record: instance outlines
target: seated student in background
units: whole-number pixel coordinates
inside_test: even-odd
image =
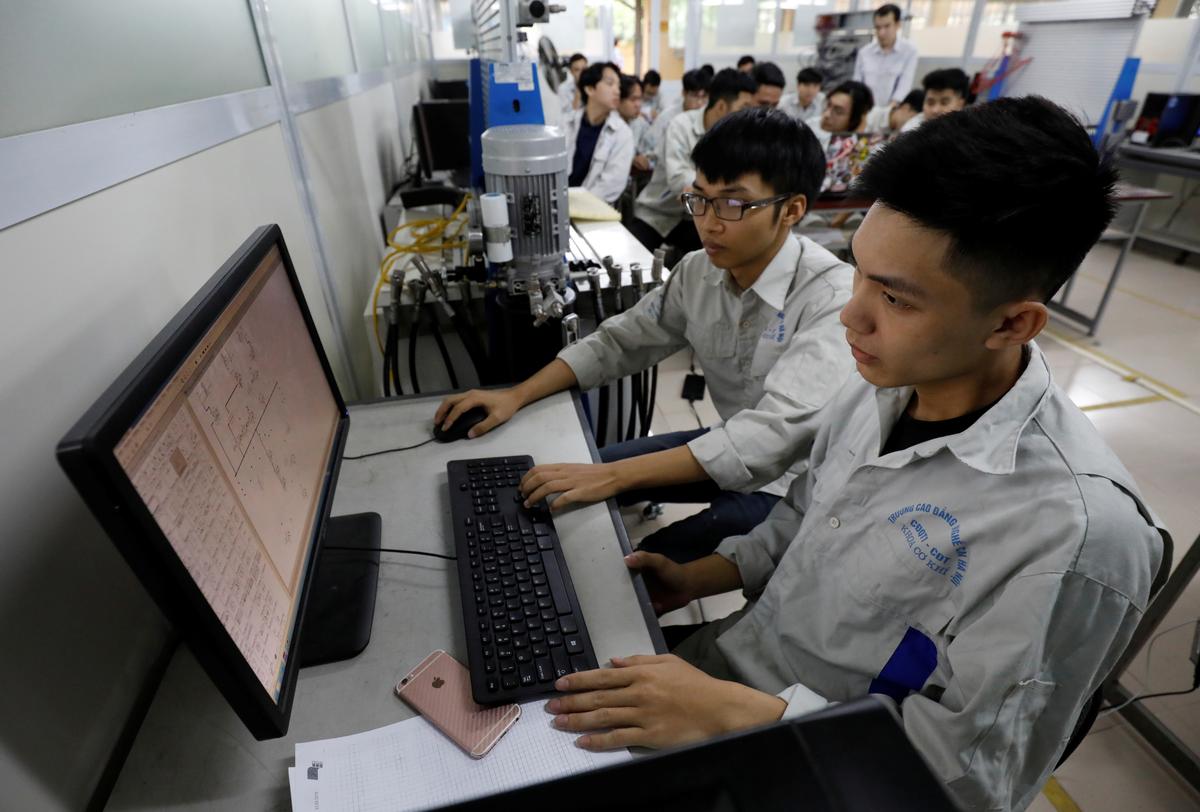
[[[581,73],[588,65],[587,59],[582,53],[575,53],[568,59],[568,76],[559,87],[558,94],[561,108],[564,114],[568,115],[582,104],[578,91],[578,81]]]
[[[820,122],[820,128],[815,132],[823,147],[828,145],[830,137],[833,133],[862,132],[866,130],[867,116],[874,103],[870,89],[863,83],[849,80],[840,84],[828,94]]]
[[[964,109],[967,104],[970,91],[970,79],[964,71],[958,68],[950,68],[931,71],[922,80],[924,91],[922,121],[928,121],[949,113]]]
[[[1048,322],[1045,303],[1079,265],[1112,217],[1115,171],[1101,162],[1084,128],[1064,110],[1039,97],[1002,99],[932,121],[888,145],[868,163],[858,183],[877,201],[852,239],[857,265],[853,296],[840,315],[858,371],[827,406],[812,447],[796,449],[810,464],[765,522],[745,537],[725,540],[715,555],[684,565],[639,550],[626,560],[645,575],[653,602],[664,612],[702,596],[742,588],[750,601],[743,610],[702,627],[664,656],[613,658],[614,668],[573,674],[556,682],[556,689],[578,693],[548,702],[556,727],[577,731],[608,729],[580,739],[586,749],[675,745],[787,717],[821,704],[873,694],[894,700],[907,735],[965,810],[1024,810],[1053,770],[1082,706],[1107,676],[1143,615],[1166,535],[1151,517],[1130,476],[1085,416],[1055,383],[1035,338]]]
[[[703,71],[697,69],[684,73],[682,80],[682,95],[680,99],[669,106],[659,115],[645,137],[646,154],[654,156],[656,162],[667,128],[677,115],[692,110],[702,108],[707,104],[709,87],[713,78]]]
[[[703,134],[726,115],[752,105],[756,88],[751,76],[727,68],[716,74],[709,87],[707,107],[685,112],[672,120],[659,147],[653,174],[648,184],[635,199],[634,218],[627,228],[648,250],[653,251],[666,242],[682,252],[697,250],[702,246],[690,218],[685,219],[685,212],[679,196],[693,179],[695,171],[691,156],[693,149]]]
[[[779,109],[802,121],[814,131],[818,129],[825,102],[825,94],[821,92],[822,76],[818,70],[810,67],[801,69],[796,76],[796,93],[785,96],[779,104]]]
[[[763,62],[756,65],[752,74],[757,85],[754,101],[756,106],[774,109],[778,105],[783,95],[786,83],[782,70],[774,62]]]
[[[667,285],[647,294],[634,308],[610,318],[533,377],[512,389],[468,392],[445,399],[434,420],[453,422],[464,410],[482,404],[490,416],[471,431],[477,436],[500,424],[525,405],[576,383],[585,390],[645,369],[682,348],[692,348],[704,373],[723,424],[712,429],[658,435],[601,448],[602,465],[538,465],[521,484],[531,503],[558,491],[552,509],[619,495],[624,504],[648,499],[711,503],[711,507],[649,536],[641,545],[684,561],[708,555],[723,538],[747,531],[763,519],[804,465],[788,449],[805,444],[821,407],[851,372],[852,362],[844,347],[837,313],[848,298],[852,269],[815,243],[789,233],[816,194],[824,174],[824,158],[811,131],[784,113],[754,108],[730,115],[714,125],[695,146],[696,183],[685,197],[706,249],[688,255],[674,270]]]
[[[661,76],[658,71],[651,69],[646,72],[642,78],[643,96],[642,115],[652,123],[662,111]]]
[[[739,72],[752,74],[756,66],[756,61],[754,57],[750,55],[744,55],[738,59],[736,68]]]
[[[567,147],[572,159],[568,182],[571,187],[582,186],[607,203],[614,203],[625,189],[634,155],[634,139],[629,127],[617,110],[620,100],[620,82],[618,70],[612,63],[596,63],[587,67],[580,75],[579,90],[585,105],[566,118],[563,126],[567,136]]]
[[[890,107],[879,105],[875,106],[868,115],[866,130],[872,132],[882,132],[892,136],[915,129],[923,120],[921,114],[923,106],[924,90],[913,90],[900,103]]]
[[[620,79],[620,100],[618,106],[618,111],[622,119],[629,127],[633,138],[634,152],[632,168],[639,171],[649,171],[653,167],[646,153],[646,135],[650,127],[650,122],[642,115],[643,91],[641,82],[636,76],[622,75]]]

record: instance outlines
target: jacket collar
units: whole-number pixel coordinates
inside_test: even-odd
[[[768,305],[778,311],[783,311],[787,294],[795,278],[798,264],[803,252],[801,244],[794,234],[789,233],[784,242],[756,281],[748,290],[753,292]],[[710,284],[716,285],[727,282],[731,291],[738,291],[727,270],[718,268],[708,261],[705,277]]]
[[[961,433],[931,440],[881,458],[877,453],[911,398],[914,387],[881,388],[876,390],[879,430],[869,456],[872,463],[886,468],[901,468],[915,457],[928,458],[945,448],[965,464],[983,473],[994,474],[1008,474],[1014,471],[1020,438],[1051,392],[1052,381],[1047,361],[1036,343],[1031,342],[1026,346],[1028,356],[1025,368],[1013,387],[969,428]]]

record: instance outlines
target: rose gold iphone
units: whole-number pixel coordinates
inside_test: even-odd
[[[442,650],[436,650],[425,658],[417,667],[396,685],[396,694],[473,758],[483,758],[520,716],[520,707],[515,704],[492,707],[481,706],[472,699],[469,670]]]

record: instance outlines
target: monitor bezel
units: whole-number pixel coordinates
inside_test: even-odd
[[[257,228],[94,403],[57,446],[59,462],[99,522],[152,597],[179,632],[226,700],[256,739],[276,738],[287,733],[300,663],[300,637],[349,428],[348,411],[325,352],[278,224]],[[338,419],[323,479],[295,617],[278,702],[266,691],[150,513],[114,454],[115,447],[178,369],[271,250],[277,247],[337,409]]]

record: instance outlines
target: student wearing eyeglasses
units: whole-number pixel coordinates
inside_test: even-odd
[[[624,505],[642,501],[708,503],[710,507],[644,538],[641,548],[684,562],[708,555],[727,537],[745,533],[763,520],[807,463],[787,452],[810,441],[818,412],[853,371],[837,314],[850,297],[853,269],[810,240],[790,233],[818,192],[824,173],[824,156],[810,129],[783,112],[755,107],[725,116],[702,136],[689,156],[695,164],[695,178],[680,199],[703,248],[684,257],[666,282],[625,312],[609,319],[529,379],[510,389],[467,392],[445,399],[434,417],[445,428],[469,408],[483,406],[489,416],[470,431],[476,437],[502,424],[525,405],[574,385],[587,390],[647,369],[681,349],[690,349],[704,374],[721,423],[711,428],[657,435],[601,448],[601,463],[592,465],[539,464],[523,479],[522,490],[531,504],[557,492],[551,510],[617,496]]]

